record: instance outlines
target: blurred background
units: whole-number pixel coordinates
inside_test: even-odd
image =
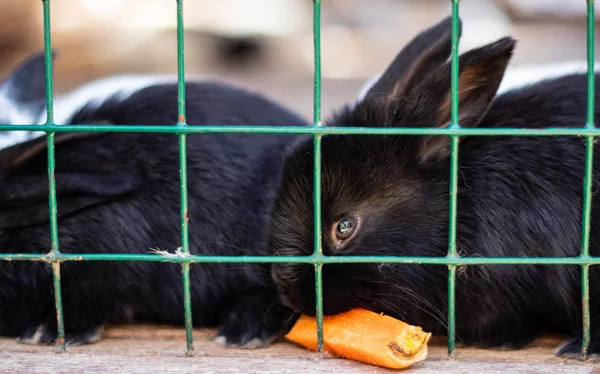
[[[312,115],[313,71],[312,7],[311,0],[184,0],[186,32],[186,70],[189,76],[201,76],[229,81],[262,93],[297,111],[309,119]],[[109,75],[134,73],[171,74],[176,72],[176,9],[174,0],[52,0],[53,45],[60,52],[55,64],[55,91],[62,93],[90,80]],[[322,0],[322,32],[323,113],[354,99],[365,81],[382,70],[404,44],[418,32],[450,14],[450,0]],[[511,35],[520,41],[511,66],[566,61],[582,61],[586,55],[586,0],[462,0],[461,11],[464,27],[461,50],[468,49],[506,35]],[[0,77],[29,55],[43,48],[42,2],[38,0],[0,0]]]

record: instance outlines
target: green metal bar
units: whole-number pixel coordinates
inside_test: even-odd
[[[451,109],[451,126],[458,127],[459,125],[459,98],[458,94],[459,76],[459,56],[458,52],[459,46],[459,0],[452,0],[451,28],[452,26],[451,35]]]
[[[451,55],[451,121],[450,128],[455,129],[460,129],[459,118],[459,61],[458,57],[459,39],[459,0],[452,0],[452,29],[451,40],[452,44]],[[448,244],[448,257],[457,257],[456,243],[457,205],[458,175],[459,138],[451,135],[450,183],[449,188],[449,221]],[[448,356],[452,358],[455,348],[455,308],[456,266],[451,264],[448,269]]]
[[[590,223],[591,219],[592,192],[593,182],[593,156],[594,150],[593,137],[586,137],[586,158],[584,179],[583,198],[582,236],[582,256],[589,256]],[[590,331],[591,327],[590,314],[589,291],[589,264],[583,264],[581,268],[582,306],[582,321],[583,335],[581,353],[581,359],[586,361],[588,353],[588,349],[590,341]]]
[[[39,131],[48,133],[79,132],[108,133],[159,133],[182,134],[217,133],[245,133],[278,134],[336,135],[389,135],[454,136],[559,136],[600,136],[600,128],[555,128],[535,129],[527,128],[523,129],[515,128],[458,128],[454,127],[440,128],[413,128],[409,127],[395,128],[353,127],[299,126],[204,126],[140,125],[83,125],[0,125],[0,131]]]
[[[581,355],[580,359],[584,361],[588,359],[588,350],[590,342],[590,333],[591,327],[590,314],[589,291],[589,265],[582,265],[581,268],[582,301],[582,322],[583,336],[581,350]]]
[[[594,114],[595,108],[595,82],[594,55],[595,19],[594,0],[588,0],[587,15],[587,109],[586,129],[595,129],[595,124]],[[590,227],[592,202],[593,172],[594,136],[586,136],[586,155],[584,181],[583,195],[582,238],[582,256],[589,256],[589,251]],[[581,360],[586,360],[588,357],[588,350],[590,342],[591,327],[590,312],[589,277],[589,265],[581,265],[582,315],[582,332],[583,336],[581,350]]]
[[[313,122],[316,126],[320,126],[321,122],[321,59],[320,36],[320,0],[313,0],[313,30],[314,52],[314,98],[313,96],[314,103]]]
[[[60,261],[132,261],[188,263],[287,263],[310,264],[320,263],[325,264],[354,263],[384,263],[407,264],[454,265],[529,265],[600,265],[600,257],[583,256],[573,257],[429,257],[411,256],[407,257],[395,256],[317,256],[313,255],[305,256],[208,256],[172,254],[167,255],[147,254],[72,254],[57,253],[52,255],[48,254],[0,254],[0,261],[42,261],[47,262]]]
[[[314,143],[314,232],[314,252],[313,256],[316,262],[314,262],[315,268],[315,308],[317,327],[317,347],[318,351],[323,351],[323,308],[322,265],[319,261],[323,256],[321,227],[322,229],[321,217],[322,219],[321,206],[321,136],[315,136]]]
[[[455,292],[456,288],[455,284],[456,278],[456,265],[448,265],[448,301],[447,305],[448,309],[448,339],[447,354],[449,358],[453,357],[455,348],[455,309],[456,305],[455,298]]]
[[[315,278],[316,306],[317,333],[318,343],[317,347],[318,351],[323,351],[323,284],[322,273],[323,263],[313,261],[315,269]]]
[[[321,228],[322,230],[321,218],[321,135],[315,135],[314,140],[314,247],[314,255],[317,260],[315,263],[315,301],[316,314],[318,351],[323,351],[323,309],[322,276],[322,264],[317,261],[323,254],[322,247]],[[313,117],[314,127],[321,127],[321,62],[320,39],[320,0],[313,0],[313,29],[314,51],[314,110]]]
[[[44,49],[45,65],[45,82],[46,86],[45,90],[46,94],[46,110],[47,114],[46,125],[54,125],[53,110],[53,61],[52,54],[51,29],[50,0],[42,0],[43,6]]]
[[[186,134],[182,133],[179,137],[180,182],[181,216],[181,241],[182,243],[181,252],[185,255],[189,254],[189,229],[187,167],[187,143]],[[178,51],[177,55],[178,63],[178,127],[186,127],[186,110],[185,106],[186,98],[184,44],[183,0],[177,0],[177,47]],[[182,265],[182,271],[185,319],[186,341],[187,353],[193,351],[193,336],[192,309],[190,279],[190,263],[185,261]]]
[[[180,180],[181,202],[181,231],[182,243],[181,252],[184,254],[189,254],[189,225],[188,206],[187,183],[186,135],[180,135]],[[188,352],[193,351],[193,328],[190,277],[190,262],[182,262],[182,272],[183,286],[186,339],[186,347]]]
[[[314,150],[314,173],[313,177],[314,189],[314,253],[318,255],[322,255],[322,236],[321,232],[322,226],[321,220],[322,216],[321,207],[321,151],[322,146],[321,136],[315,136],[313,148]]]
[[[178,72],[178,116],[178,124],[186,124],[186,98],[185,75],[185,48],[184,34],[183,11],[183,0],[177,0],[177,50]]]
[[[51,240],[50,253],[54,255],[59,253],[57,213],[57,199],[55,175],[55,134],[51,132],[47,134],[48,177],[49,185],[50,236]],[[45,70],[47,125],[52,125],[54,120],[53,115],[53,79],[51,29],[50,0],[42,0],[43,6],[44,38]],[[52,263],[54,295],[57,323],[57,343],[63,352],[65,349],[65,336],[60,267],[59,263]]]
[[[587,0],[588,4],[587,11],[587,82],[587,126],[593,128],[595,123],[594,118],[595,100],[594,102],[595,88],[595,45],[594,47],[595,39],[595,11],[594,0]]]
[[[60,263],[56,262],[52,263],[53,277],[53,285],[55,302],[55,306],[57,322],[57,329],[58,335],[56,344],[59,346],[61,351],[66,351],[65,340],[65,334],[63,313],[62,300],[61,282]]]

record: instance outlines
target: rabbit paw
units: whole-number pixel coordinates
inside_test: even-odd
[[[56,328],[49,327],[45,325],[40,325],[36,327],[28,330],[16,339],[18,343],[33,345],[57,345],[58,335]],[[65,338],[65,344],[74,346],[94,343],[101,340],[104,330],[104,324],[90,329],[76,333],[71,333],[67,332]]]
[[[253,349],[267,347],[280,337],[289,323],[294,321],[292,310],[282,305],[278,300],[277,292],[257,291],[244,294],[225,313],[221,328],[212,339],[213,342],[227,347]]]
[[[563,345],[558,348],[555,354],[560,357],[571,358],[580,358],[581,354],[582,336],[577,336],[577,337],[567,342]],[[592,335],[588,349],[588,355],[593,355],[600,354],[600,337]]]

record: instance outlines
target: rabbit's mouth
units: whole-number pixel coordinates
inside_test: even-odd
[[[280,269],[272,268],[272,275],[278,289],[281,303],[300,314],[312,317],[316,316],[316,295],[314,283],[314,272],[312,275],[308,270],[305,277],[298,278],[299,271],[292,265],[279,265]],[[322,306],[324,315],[333,315],[338,314],[359,306],[347,293],[334,288],[328,287],[326,283],[322,301]],[[313,268],[308,265],[308,269]],[[291,277],[286,277],[287,273]]]
[[[315,303],[314,292],[314,286],[307,288],[308,285],[311,285],[310,279],[314,278],[313,274],[311,278],[311,265],[285,264],[278,264],[271,267],[271,276],[276,285],[279,292],[281,303],[286,306],[294,310],[303,314],[314,314],[314,307]]]
[[[279,286],[279,283],[277,279],[274,274],[273,280],[274,279],[275,280],[279,293],[280,302],[285,306],[286,306],[296,311],[298,311],[297,306],[293,303],[291,298],[288,295],[290,294],[283,287]]]
[[[283,270],[278,266],[273,266],[271,270],[271,276],[275,283],[278,289],[281,303],[286,306],[291,308],[297,311],[297,305],[294,305],[291,298],[287,295],[294,292],[293,287],[290,286],[290,282],[282,277],[281,272],[285,272],[285,267]],[[289,273],[294,273],[291,269]]]

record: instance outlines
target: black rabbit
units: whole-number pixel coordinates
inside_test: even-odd
[[[68,253],[149,253],[153,248],[174,253],[181,244],[178,137],[172,134],[112,133],[57,133],[56,138],[56,177],[60,252]],[[209,255],[264,255],[268,254],[266,228],[284,160],[284,150],[297,136],[292,135],[229,134],[199,134],[187,136],[190,253]],[[173,263],[108,261],[94,262],[62,262],[62,290],[67,344],[82,344],[99,340],[104,324],[143,321],[182,325],[184,320],[181,266]],[[267,264],[197,264],[191,266],[191,289],[194,326],[222,326],[215,341],[229,346],[258,347],[269,344],[280,332],[292,311],[281,304]],[[51,247],[48,212],[47,150],[45,138],[38,138],[0,150],[0,253],[46,253]],[[23,343],[53,344],[57,337],[51,268],[47,262],[0,261],[0,336],[18,336]],[[305,126],[306,122],[295,114],[260,96],[221,83],[187,83],[187,121],[190,126],[215,125]],[[176,84],[163,83],[151,85],[124,96],[113,96],[84,105],[70,115],[66,124],[126,124],[173,125],[178,119]]]
[[[322,244],[325,255],[446,256],[448,245],[449,176],[450,141],[448,137],[424,136],[325,136],[322,141]],[[581,251],[581,224],[585,147],[584,137],[552,137],[482,136],[461,138],[459,152],[457,250],[464,257],[547,257],[578,256]],[[458,341],[485,347],[523,348],[540,332],[548,331],[572,334],[576,338],[561,349],[559,354],[579,353],[582,335],[580,266],[488,265],[458,267],[456,286],[456,320]],[[516,43],[512,38],[505,38],[462,54],[459,59],[459,120],[462,127],[526,128],[583,127],[586,121],[586,75],[576,74],[545,81],[495,97]],[[421,33],[399,53],[392,64],[362,100],[342,110],[325,123],[329,126],[374,127],[444,127],[450,124],[450,79],[451,23],[449,17]],[[446,266],[407,264],[332,264],[323,266],[324,314],[338,313],[358,306],[392,315],[440,335],[446,333],[447,299],[447,270]],[[279,255],[307,255],[313,252],[313,144],[307,137],[290,150],[275,205],[269,242],[272,253]],[[315,314],[314,269],[308,264],[274,264],[272,272],[286,303],[300,313]],[[590,279],[592,333],[590,353],[600,352],[600,272],[591,266]],[[590,255],[600,255],[599,203],[594,192],[590,247]],[[594,153],[595,174],[600,168],[599,152]],[[598,180],[594,179],[593,192],[600,188]]]

